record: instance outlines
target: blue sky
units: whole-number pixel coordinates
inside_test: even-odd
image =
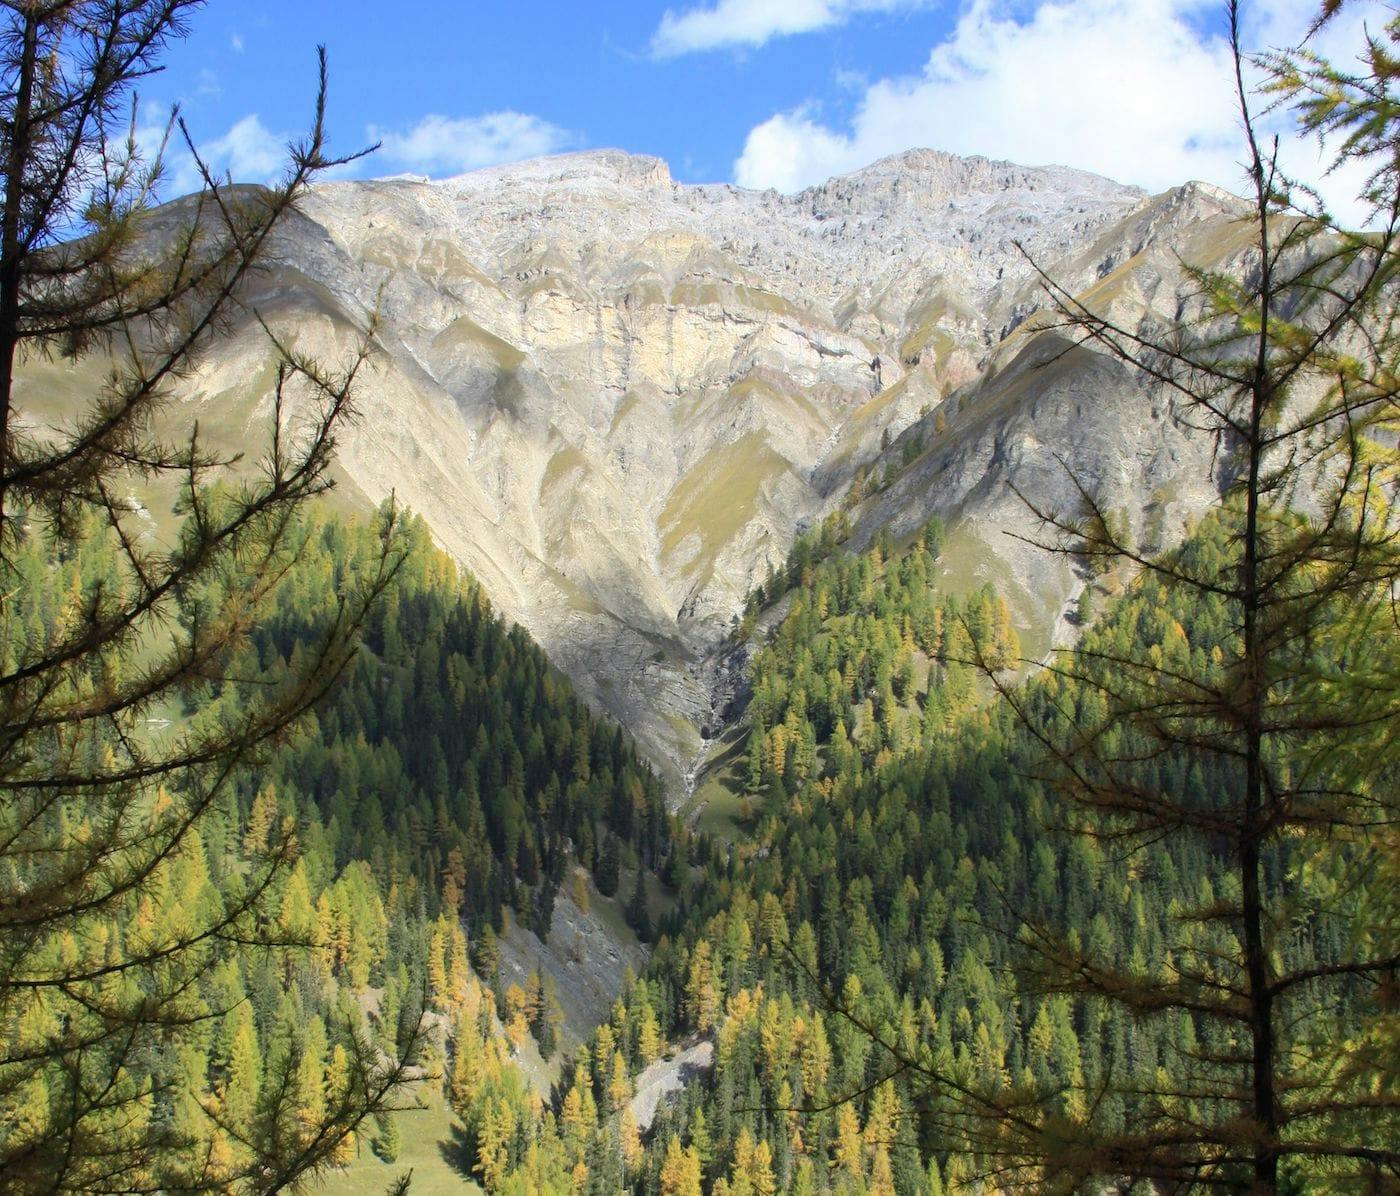
[[[200,146],[235,177],[272,176],[284,138],[304,127],[314,86],[314,46],[325,41],[331,60],[330,124],[338,149],[382,138],[385,149],[357,170],[362,174],[423,173],[437,177],[544,152],[613,146],[666,158],[676,178],[794,190],[916,144],[1037,164],[1058,161],[1159,190],[1191,176],[1239,188],[1239,143],[1223,35],[1223,5],[1214,0],[677,0],[670,4],[623,0],[605,3],[469,3],[464,0],[214,0],[193,18],[191,36],[167,54],[167,72],[145,83],[143,119],[154,125],[159,109],[178,99]],[[1247,35],[1256,47],[1291,41],[1312,11],[1312,0],[1246,0]],[[190,180],[176,159],[172,186]],[[1352,29],[1331,34],[1342,45]]]
[[[290,131],[305,114],[313,84],[314,45],[325,41],[332,61],[331,120],[338,140],[347,144],[375,129],[405,132],[430,114],[461,120],[507,110],[530,115],[556,128],[570,147],[615,147],[662,156],[685,181],[728,181],[749,129],[775,113],[820,97],[826,110],[839,113],[854,101],[853,82],[874,63],[899,71],[917,70],[951,17],[947,9],[908,5],[797,36],[775,38],[764,45],[659,57],[651,45],[667,7],[648,3],[462,3],[449,0],[338,0],[215,0],[193,19],[191,37],[167,57],[168,71],[144,87],[145,97],[165,103],[179,98],[197,138],[218,138],[237,119],[256,112],[269,130]]]

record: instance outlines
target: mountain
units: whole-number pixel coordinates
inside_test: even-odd
[[[258,281],[249,303],[304,350],[334,358],[378,312],[374,371],[361,388],[361,418],[341,439],[340,466],[352,491],[375,503],[391,491],[426,518],[437,541],[479,578],[497,609],[523,625],[592,702],[618,716],[674,785],[694,775],[725,700],[717,658],[749,591],[785,560],[795,536],[845,502],[858,548],[884,527],[904,537],[936,513],[950,523],[947,581],[956,589],[994,580],[1008,597],[1026,645],[1045,652],[1079,583],[1065,568],[1001,532],[1034,530],[1021,498],[1060,506],[1074,499],[1060,456],[1158,533],[1177,530],[1213,493],[1207,447],[1187,443],[1166,401],[1101,352],[1067,344],[1048,317],[1037,265],[1073,293],[1129,322],[1176,313],[1185,289],[1176,254],[1218,262],[1240,250],[1232,197],[1197,183],[1154,198],[1091,174],[915,150],[795,195],[674,183],[663,161],[609,150],[545,158],[435,182],[407,178],[319,185],[278,240],[275,265]],[[266,339],[251,317],[219,338],[188,386],[178,412],[238,444],[268,411],[272,378]]]
[[[1354,892],[1328,907],[1355,844],[1337,843],[1333,874],[1310,837],[1272,833],[1265,853],[1227,817],[1241,785],[1234,680],[1256,660],[1241,648],[1237,597],[1209,579],[1237,576],[1238,528],[1227,505],[1200,523],[1235,452],[1188,433],[1168,392],[1068,334],[1047,302],[1044,281],[1150,344],[1194,314],[1189,263],[1235,269],[1249,248],[1241,200],[1195,183],[1154,198],[1084,174],[913,152],[794,197],[673,184],[662,163],[608,152],[542,160],[438,183],[407,179],[325,185],[308,196],[234,320],[175,392],[166,417],[254,460],[274,383],[262,320],[296,351],[332,360],[373,337],[358,417],[340,439],[341,505],[366,507],[393,490],[414,509],[404,564],[364,627],[364,650],[300,736],[240,787],[174,894],[215,903],[271,845],[270,827],[294,827],[305,849],[274,908],[313,944],[307,965],[227,964],[200,991],[242,1009],[180,1066],[233,1130],[194,1137],[237,1162],[261,1157],[237,1138],[270,1091],[313,1107],[345,1074],[327,1030],[334,1014],[384,1052],[399,1046],[410,996],[427,989],[427,1058],[413,1079],[428,1116],[379,1120],[368,1157],[338,1150],[334,1192],[386,1185],[399,1157],[444,1189],[472,1174],[491,1192],[941,1192],[970,1186],[996,1110],[1038,1109],[1028,1167],[1066,1126],[1172,1143],[1184,1109],[1233,1136],[1253,1095],[1240,1029],[1250,947],[1240,873],[1263,891],[1280,971],[1280,1060],[1305,1058],[1297,1084],[1334,1086],[1331,1044],[1379,1034],[1366,990],[1318,1003],[1310,980],[1355,972],[1344,953]],[[230,676],[276,675],[315,642],[378,543],[378,524],[320,511]],[[1191,586],[1113,568],[1086,574],[1034,547],[1036,508],[1070,509],[1090,486],[1151,550],[1196,529],[1173,559]],[[32,540],[14,639],[41,638],[120,569],[116,540],[101,561]],[[39,424],[92,390],[101,362],[26,361],[18,395],[24,419]],[[1082,634],[1078,667],[1020,683],[998,704],[970,657],[998,666]],[[1109,770],[1081,806],[1061,807],[1055,765]],[[180,924],[176,900],[132,912],[118,933],[138,948],[151,922]],[[170,493],[136,488],[156,538],[175,528]],[[1327,645],[1361,642],[1321,619],[1280,671]],[[1156,793],[1177,799],[1193,835],[1155,832]],[[526,631],[621,725],[590,712]],[[674,782],[668,794],[632,748],[627,731]],[[1052,966],[1021,986],[1025,947]],[[1327,920],[1293,913],[1318,888]],[[1143,1191],[1114,1159],[1108,1187]],[[41,1125],[49,1095],[36,1084],[25,1098]],[[1134,799],[1152,838],[1134,849]],[[1063,760],[1053,744],[1107,744]]]

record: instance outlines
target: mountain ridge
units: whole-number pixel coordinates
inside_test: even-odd
[[[900,532],[936,513],[962,528],[976,570],[1003,573],[1028,642],[1046,646],[1061,634],[1076,577],[1003,542],[999,532],[1026,522],[1009,483],[1052,506],[1070,493],[1049,467],[1061,447],[1128,506],[1150,507],[1162,527],[1178,527],[1213,494],[1208,465],[1172,424],[1168,405],[1102,356],[1080,349],[1067,372],[1036,367],[1050,329],[1036,267],[1129,322],[1177,311],[1188,288],[1176,252],[1221,262],[1239,251],[1225,194],[1193,184],[1156,196],[1068,168],[1028,168],[916,149],[794,195],[674,182],[661,160],[598,150],[493,168],[433,184],[400,179],[318,184],[278,236],[274,263],[249,294],[249,308],[290,333],[298,349],[335,361],[376,318],[374,373],[360,389],[361,418],[340,437],[340,473],[371,503],[392,492],[426,518],[437,542],[477,575],[500,611],[527,628],[595,705],[622,719],[683,798],[712,722],[711,669],[751,588],[785,560],[794,536],[842,503],[859,477],[866,496],[849,506],[857,545],[887,525]],[[271,406],[267,346],[253,318],[228,328],[178,394],[177,417],[223,427],[232,440],[255,431]]]

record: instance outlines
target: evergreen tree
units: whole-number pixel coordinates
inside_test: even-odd
[[[314,1135],[288,1140],[291,1052],[258,1053],[247,1022],[235,1037],[224,1088],[239,1142],[215,1133],[202,1155],[190,1117],[167,1115],[167,1083],[192,1074],[151,1060],[176,1060],[211,1018],[243,1006],[207,1007],[193,996],[216,962],[254,946],[291,946],[278,928],[279,888],[296,855],[291,831],[265,801],[250,828],[247,866],[189,902],[167,902],[205,834],[233,822],[234,787],[328,690],[352,656],[358,631],[401,560],[396,517],[383,520],[376,550],[343,593],[338,618],[285,669],[249,674],[236,667],[246,632],[266,614],[271,590],[296,555],[296,512],[326,488],[336,432],[353,406],[353,384],[371,344],[368,335],[342,371],[329,370],[270,336],[272,414],[254,466],[235,471],[191,428],[164,434],[156,414],[213,333],[238,316],[243,284],[265,259],[271,236],[322,171],[339,163],[326,154],[324,55],[313,124],[276,187],[235,188],[214,177],[176,125],[204,178],[200,194],[152,218],[162,167],[122,124],[137,82],[154,70],[197,6],[186,0],[58,0],[6,5],[0,18],[0,140],[4,153],[0,233],[0,590],[13,597],[0,613],[0,756],[0,1111],[22,1102],[36,1110],[18,1127],[0,1127],[0,1175],[7,1192],[223,1187],[260,1191],[289,1186],[327,1162],[402,1081],[406,1059],[383,1059],[352,1035],[339,1045],[348,1075]],[[102,379],[62,421],[22,411],[15,384],[17,368],[46,354],[89,365]],[[127,495],[148,485],[184,517],[168,544],[141,528],[144,511]],[[158,716],[175,723],[168,736],[150,731]]]
[[[400,1133],[396,1119],[388,1113],[379,1113],[375,1119],[376,1132],[371,1142],[371,1146],[377,1156],[386,1163],[396,1162],[401,1146]]]
[[[1351,132],[1342,153],[1378,163],[1367,194],[1378,209],[1380,232],[1348,234],[1287,177],[1257,135],[1250,93],[1239,84],[1252,200],[1247,257],[1233,268],[1185,267],[1196,292],[1186,317],[1167,331],[1122,326],[1048,282],[1065,318],[1082,335],[1173,390],[1187,422],[1215,438],[1226,473],[1223,498],[1203,534],[1179,551],[1155,553],[1136,546],[1122,513],[1109,510],[1078,477],[1083,513],[1035,512],[1059,534],[1048,546],[1084,558],[1099,572],[1119,564],[1142,570],[1163,615],[1188,604],[1209,612],[1195,636],[1170,623],[1153,650],[1095,633],[1054,670],[1084,687],[1084,698],[1069,725],[1047,718],[1031,699],[1013,701],[1044,740],[1070,826],[1140,857],[1145,872],[1159,843],[1181,839],[1221,860],[1223,885],[1174,908],[1160,963],[1150,960],[1144,940],[1105,952],[1077,927],[1026,915],[1021,926],[1041,987],[1122,1005],[1138,1020],[1171,1019],[1191,1031],[1165,1067],[1132,1051],[1096,1089],[1087,1087],[1072,1030],[1055,1025],[1048,1068],[1075,1097],[1052,1125],[1032,1116],[1025,1092],[1008,1094],[987,1151],[1034,1167],[1029,1182],[1066,1191],[1096,1176],[1269,1193],[1322,1178],[1365,1186],[1400,1182],[1396,1103],[1369,1082],[1337,1081],[1337,1012],[1389,984],[1398,960],[1373,933],[1354,937],[1355,915],[1380,861],[1374,829],[1400,820],[1392,778],[1395,722],[1400,712],[1392,586],[1400,575],[1393,433],[1400,394],[1393,271],[1400,260],[1400,186],[1392,151],[1400,121],[1389,54],[1372,41],[1365,75],[1345,78],[1307,52],[1274,60],[1274,88],[1300,100],[1306,127]],[[1107,1096],[1137,1102],[1132,1124],[1111,1124]],[[1237,4],[1229,5],[1235,62],[1241,64]],[[1400,22],[1392,18],[1385,37],[1400,45]],[[1196,768],[1208,779],[1201,788],[1186,782]],[[1382,923],[1400,919],[1393,901]]]
[[[644,871],[639,868],[636,875],[633,891],[626,910],[627,921],[642,942],[651,942],[653,933],[647,897]]]

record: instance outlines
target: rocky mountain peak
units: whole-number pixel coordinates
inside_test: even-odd
[[[524,184],[575,187],[593,181],[601,181],[646,190],[663,190],[674,186],[668,163],[657,157],[608,148],[551,155],[473,171],[444,180],[438,185],[450,189],[505,187]]]
[[[1057,458],[1067,454],[1126,505],[1146,511],[1160,531],[1200,508],[1210,481],[1160,399],[1115,364],[1085,349],[1071,351],[1037,315],[1047,302],[1021,246],[1073,291],[1129,320],[1174,305],[1182,286],[1176,251],[1210,261],[1239,251],[1229,197],[1197,186],[1157,197],[1066,167],[1030,167],[915,149],[794,195],[675,183],[661,160],[605,149],[495,167],[431,185],[403,178],[317,187],[283,237],[255,307],[295,328],[297,348],[333,359],[379,311],[377,371],[361,390],[361,418],[341,439],[341,470],[353,489],[375,502],[390,492],[426,517],[440,543],[478,575],[498,609],[527,627],[595,704],[620,716],[678,788],[722,719],[733,681],[726,639],[750,589],[784,561],[797,531],[845,505],[858,543],[885,526],[904,536],[935,512],[954,525],[955,585],[996,581],[1013,605],[1029,644],[1047,647],[1078,582],[1000,533],[1025,524],[1011,485],[1051,506],[1070,494]],[[266,340],[254,323],[221,339],[190,388],[204,426],[255,427],[267,403]]]
[[[925,201],[967,196],[976,193],[1032,192],[1041,191],[1053,197],[1105,203],[1139,202],[1147,194],[1139,188],[1122,184],[1092,173],[1063,166],[1026,166],[976,155],[964,156],[927,148],[914,148],[881,159],[854,172],[834,178],[809,190],[824,191],[855,188],[888,190]]]

